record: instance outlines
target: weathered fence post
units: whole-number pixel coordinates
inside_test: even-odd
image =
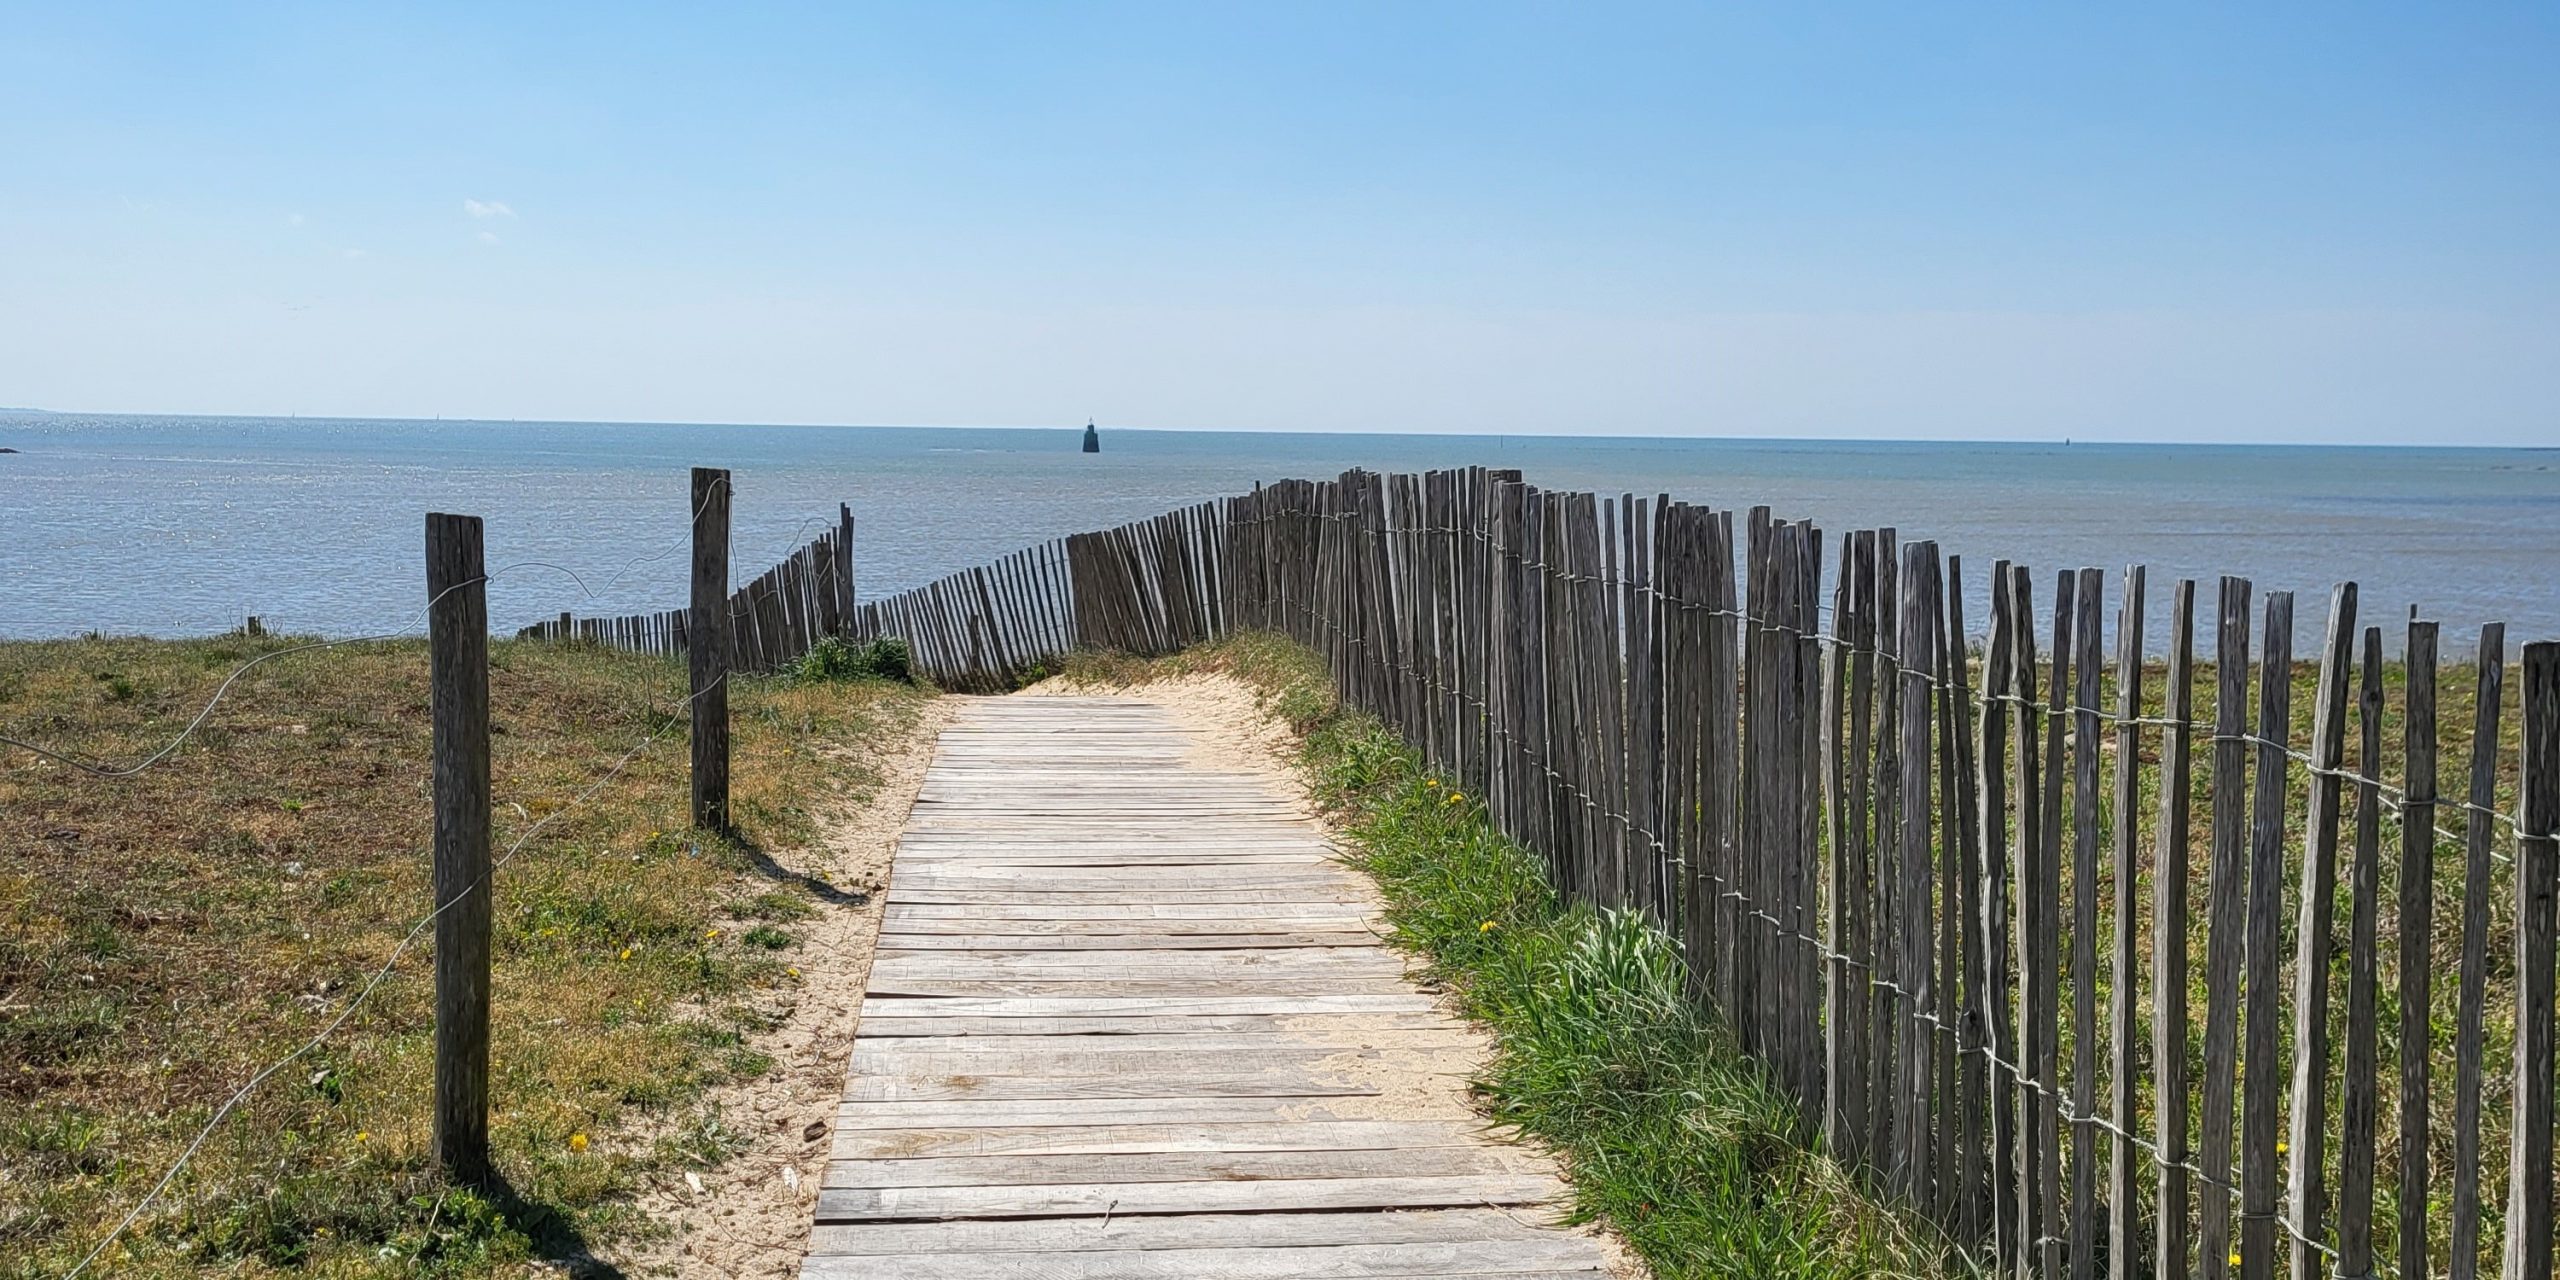
[[[849,504],[840,503],[836,551],[839,573],[838,578],[841,595],[843,623],[842,629],[846,635],[852,634],[857,595],[855,587],[853,546],[854,520]]]
[[[2555,894],[2560,894],[2560,848],[2555,848],[2555,833],[2560,833],[2560,642],[2525,645],[2522,666],[2521,812],[2515,861],[2517,993],[2510,1179],[2503,1280],[2549,1280],[2553,1273],[2554,1033]]]
[[[729,592],[730,474],[724,469],[694,468],[692,472],[693,546],[688,655],[691,691],[691,761],[693,821],[698,828],[724,832],[729,826],[729,731],[726,681],[729,664]]]
[[[456,1181],[478,1181],[486,1175],[491,901],[490,872],[490,778],[485,579],[481,520],[476,517],[429,513],[426,519],[434,813],[432,885],[435,898],[435,996],[432,1149],[436,1162]]]

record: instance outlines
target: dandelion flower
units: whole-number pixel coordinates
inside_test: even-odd
[[[796,978],[801,976],[801,971],[794,967],[787,967],[787,971],[788,975]]]
[[[589,1140],[586,1134],[582,1132],[572,1134],[567,1142],[571,1152],[583,1153],[589,1145]]]
[[[1464,798],[1463,794],[1454,790],[1447,793],[1444,803],[1452,805],[1463,802]]]
[[[1438,788],[1442,785],[1439,779],[1435,778],[1426,778],[1425,787],[1434,789]]]
[[[714,927],[713,929],[707,930],[704,936],[706,940],[719,938],[721,931]]]
[[[1492,920],[1486,920],[1481,923],[1479,927],[1479,933],[1489,933],[1496,930],[1498,926],[1497,922]]]
[[[619,955],[619,959],[626,961],[630,959],[632,955],[632,948],[626,947],[621,949]]]
[[[354,1137],[354,1141],[358,1143],[364,1143],[369,1141],[369,1131],[359,1131]]]

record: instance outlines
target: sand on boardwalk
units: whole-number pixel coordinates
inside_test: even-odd
[[[1235,677],[1212,673],[1188,673],[1130,685],[1073,682],[1053,677],[1017,696],[1123,694],[1163,706],[1192,737],[1191,762],[1205,770],[1252,775],[1296,802],[1311,821],[1323,822],[1301,774],[1294,766],[1299,743],[1258,690]],[[1346,1040],[1346,1053],[1322,1061],[1321,1068],[1332,1079],[1379,1089],[1375,1096],[1329,1099],[1302,1109],[1340,1119],[1427,1120],[1481,1118],[1467,1087],[1493,1051],[1490,1035],[1451,1009],[1452,1026],[1466,1033],[1465,1044],[1424,1050],[1355,1050],[1356,1034]],[[1577,1229],[1602,1243],[1619,1280],[1648,1280],[1651,1271],[1612,1231],[1594,1225]],[[1315,1039],[1342,1033],[1340,1020],[1308,1019],[1291,1029]],[[1370,887],[1372,906],[1382,904]]]
[[[784,1278],[798,1274],[831,1137],[878,929],[891,856],[930,761],[932,743],[968,698],[938,698],[924,706],[909,749],[878,762],[883,778],[868,804],[830,819],[820,847],[777,857],[793,869],[875,889],[860,906],[833,908],[810,922],[798,963],[805,981],[779,1027],[751,1042],[778,1064],[766,1077],[712,1091],[710,1097],[749,1138],[746,1152],[699,1176],[699,1191],[676,1174],[640,1200],[641,1211],[670,1230],[667,1235],[623,1252],[615,1261],[626,1275],[690,1280]],[[1320,820],[1294,761],[1297,742],[1252,686],[1224,675],[1190,674],[1125,687],[1046,681],[1015,696],[1126,694],[1164,706],[1194,738],[1192,761],[1207,770],[1251,775],[1299,803],[1309,820]],[[1377,1096],[1336,1100],[1331,1109],[1371,1119],[1457,1119],[1477,1116],[1466,1083],[1490,1051],[1489,1037],[1453,1014],[1453,1025],[1467,1032],[1465,1045],[1429,1051],[1348,1051],[1324,1065],[1345,1080],[1379,1087]],[[1591,1226],[1579,1229],[1603,1242],[1621,1280],[1646,1280],[1650,1273],[1612,1234]]]
[[[866,803],[828,815],[816,847],[771,853],[786,869],[863,891],[860,904],[821,904],[821,913],[798,925],[804,944],[791,954],[802,979],[778,1025],[748,1043],[776,1063],[771,1071],[753,1080],[713,1089],[705,1098],[749,1144],[741,1154],[698,1175],[698,1189],[680,1173],[667,1175],[639,1201],[639,1210],[669,1232],[620,1252],[614,1263],[628,1276],[710,1280],[797,1276],[811,1222],[876,942],[892,853],[922,784],[937,737],[965,699],[947,696],[926,700],[898,750],[869,760],[881,777]]]

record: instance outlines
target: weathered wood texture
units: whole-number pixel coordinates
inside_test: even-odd
[[[1463,1101],[1482,1044],[1405,978],[1365,880],[1339,865],[1306,814],[1259,778],[1194,764],[1197,747],[1161,708],[1126,698],[1029,697],[972,704],[944,734],[895,859],[879,944],[803,1275],[810,1277],[1605,1277],[1606,1256],[1586,1234],[1547,1226],[1565,1190],[1546,1160],[1488,1133]]]
[[[486,582],[481,519],[473,516],[431,514],[425,517],[431,687],[435,1000],[432,1147],[436,1162],[456,1181],[478,1181],[488,1174],[488,1090],[492,904],[490,822],[491,817]]]

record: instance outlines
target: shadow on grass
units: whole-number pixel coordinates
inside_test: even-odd
[[[538,1256],[559,1267],[576,1280],[624,1280],[626,1274],[615,1265],[593,1254],[589,1241],[569,1215],[551,1204],[526,1199],[501,1173],[493,1171],[472,1186],[512,1228],[529,1240]]]
[[[822,901],[842,907],[859,907],[867,904],[871,896],[868,891],[844,888],[782,866],[759,844],[744,832],[731,827],[713,833],[740,853],[753,873],[775,883],[796,886]]]

